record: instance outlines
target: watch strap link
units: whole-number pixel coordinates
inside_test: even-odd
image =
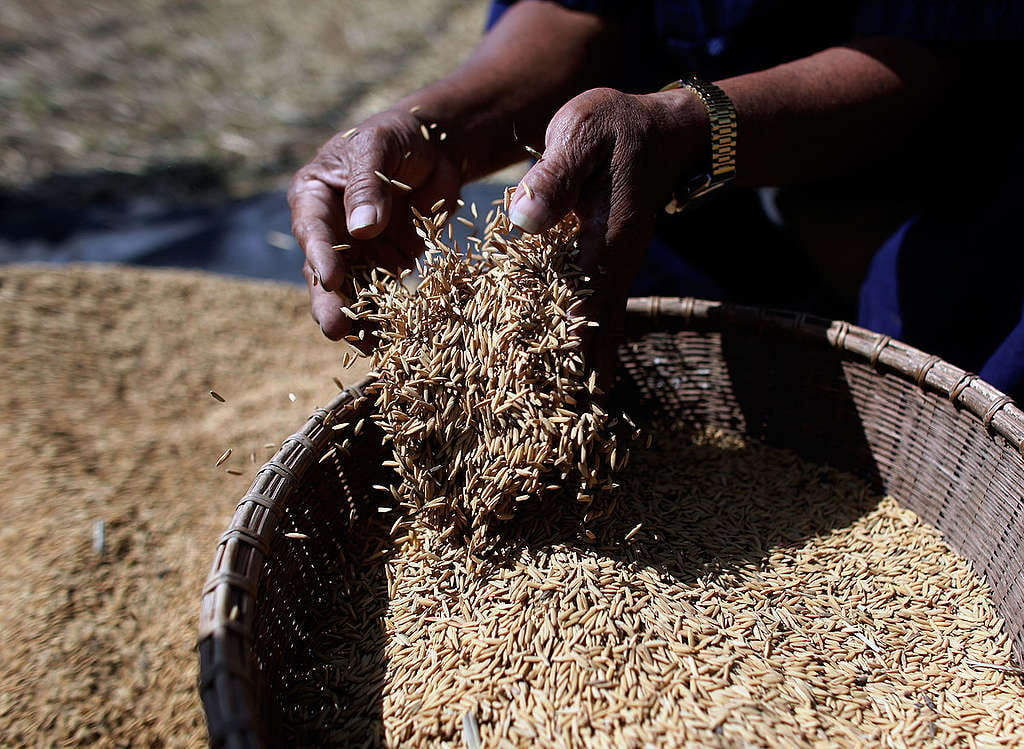
[[[694,91],[704,104],[709,117],[711,141],[711,153],[710,168],[707,173],[698,175],[689,181],[682,190],[682,195],[675,193],[666,208],[668,213],[678,213],[694,200],[717,190],[733,181],[736,174],[736,150],[738,126],[735,108],[732,102],[721,88],[694,75],[689,78],[673,81],[660,90],[665,91],[687,87]]]

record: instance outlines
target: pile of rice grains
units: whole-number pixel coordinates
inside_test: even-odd
[[[929,525],[848,475],[802,462],[791,454],[707,432],[687,434],[668,425],[651,427],[652,446],[638,450],[633,423],[604,412],[582,358],[577,313],[586,280],[573,262],[576,228],[570,219],[544,235],[516,235],[500,208],[467,254],[441,236],[446,214],[416,218],[427,248],[418,289],[407,289],[401,276],[375,271],[350,309],[352,317],[376,324],[376,418],[394,449],[395,481],[383,490],[395,523],[380,526],[391,550],[351,566],[343,604],[318,641],[324,665],[295,688],[292,731],[318,743],[350,743],[355,736],[390,746],[771,746],[778,745],[1007,746],[1024,742],[1024,674],[1012,666],[1010,645],[982,582]]]

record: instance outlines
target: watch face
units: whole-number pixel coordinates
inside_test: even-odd
[[[674,196],[665,208],[666,213],[673,214],[680,213],[701,200],[717,192],[720,188],[724,188],[732,181],[732,177],[713,183],[711,175],[702,175],[691,181],[692,188],[688,187],[684,197],[678,197]]]
[[[712,183],[712,174],[701,174],[690,179],[687,183],[685,189],[685,195],[687,199],[691,198],[695,195],[702,192],[710,187]]]

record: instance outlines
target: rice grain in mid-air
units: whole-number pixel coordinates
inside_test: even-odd
[[[395,489],[409,511],[433,520],[436,527],[453,526],[452,536],[485,532],[489,524],[509,514],[516,503],[544,493],[552,475],[560,485],[578,484],[577,499],[586,502],[611,485],[606,457],[617,445],[612,421],[587,390],[587,371],[578,334],[587,322],[579,317],[583,276],[574,261],[578,224],[572,216],[542,236],[515,238],[505,212],[495,212],[480,242],[467,254],[443,234],[449,214],[442,212],[432,216],[417,215],[416,228],[428,250],[419,265],[421,281],[413,292],[393,273],[376,268],[353,306],[343,310],[347,316],[376,325],[372,333],[378,340],[371,365],[380,375],[366,390],[376,395],[385,437],[391,440],[399,473]],[[573,418],[575,431],[552,427],[559,415]],[[424,470],[441,461],[452,469],[439,475]]]

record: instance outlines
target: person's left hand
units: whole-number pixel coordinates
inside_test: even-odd
[[[629,95],[613,89],[592,89],[572,99],[557,112],[547,128],[544,155],[522,179],[510,206],[510,221],[527,233],[537,233],[550,227],[572,210],[581,219],[581,266],[590,278],[594,292],[583,309],[587,318],[600,324],[585,347],[589,365],[595,369],[608,388],[616,360],[616,349],[622,338],[626,298],[654,229],[655,219],[671,198],[672,188],[680,178],[695,175],[710,155],[708,118],[702,102],[689,88],[644,95]]]

